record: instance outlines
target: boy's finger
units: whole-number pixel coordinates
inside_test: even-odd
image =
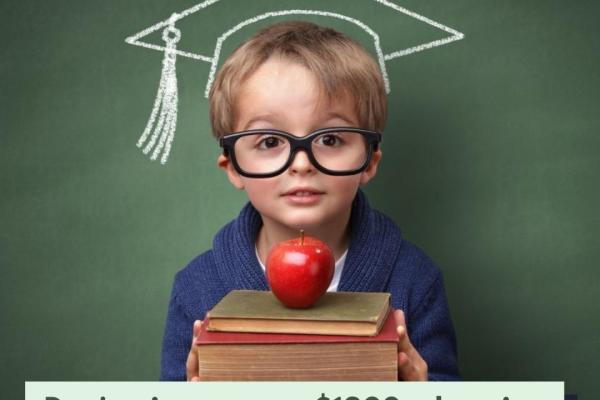
[[[397,332],[399,340],[398,345],[398,351],[400,352],[404,352],[411,353],[414,349],[414,348],[409,338],[405,327],[403,326],[398,326],[397,328]]]
[[[196,352],[192,349],[189,353],[186,362],[186,371],[187,381],[191,381],[198,377],[198,358]]]
[[[399,326],[404,326],[406,325],[405,320],[405,316],[403,311],[399,309],[398,309],[394,311],[394,316],[396,321],[396,325]]]
[[[193,329],[193,337],[194,341],[192,344],[193,347],[195,340],[200,333],[201,327],[201,326],[203,322],[202,320],[197,320],[194,322]]]
[[[403,335],[404,339],[402,341],[403,344],[399,345],[398,360],[398,374],[400,380],[411,381],[424,381],[428,379],[428,368],[427,364],[409,341],[407,335]],[[405,332],[403,327],[399,327],[397,329]],[[399,348],[403,345],[406,349]]]
[[[405,339],[407,338],[405,320],[404,312],[399,309],[394,311],[394,317],[396,322],[398,337],[399,335],[399,346],[398,344],[399,351],[405,350],[407,344]]]
[[[406,353],[400,352],[398,355],[398,374],[400,380],[409,381],[413,381],[418,380],[417,372],[414,363],[410,359]]]
[[[188,381],[198,381],[198,358],[197,353],[195,349],[196,344],[195,344],[197,336],[199,335],[202,322],[201,320],[195,320],[193,327],[193,336],[191,345],[189,353],[186,362],[186,375]]]
[[[404,312],[401,310],[395,310],[394,315],[396,320],[398,337],[399,337],[398,350],[398,371],[399,379],[408,381],[423,380],[427,380],[427,365],[415,348],[410,340],[407,330]]]
[[[409,361],[409,359],[406,353],[402,352],[399,352],[398,355],[398,365],[399,369],[401,369],[406,366],[406,365]]]
[[[397,332],[399,336],[399,351],[410,351],[412,345],[409,339],[406,326],[404,312],[401,310],[395,310],[394,315],[396,322],[397,328]]]

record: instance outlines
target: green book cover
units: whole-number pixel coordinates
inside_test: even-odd
[[[285,306],[269,291],[233,290],[224,297],[209,313],[209,319],[227,318],[244,319],[318,321],[333,321],[363,322],[376,324],[387,315],[390,299],[390,293],[362,292],[326,292],[313,307],[305,309],[293,309]]]

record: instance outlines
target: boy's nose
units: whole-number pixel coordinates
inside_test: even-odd
[[[293,156],[292,162],[289,168],[290,173],[303,174],[313,172],[315,169],[307,155],[306,151],[302,150],[298,150]]]

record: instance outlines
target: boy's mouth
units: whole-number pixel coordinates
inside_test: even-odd
[[[325,193],[312,188],[301,187],[303,188],[295,188],[284,193],[283,196],[286,200],[288,202],[293,205],[306,206],[315,205],[321,201],[322,195]]]
[[[284,193],[283,196],[303,197],[307,197],[319,195],[323,194],[323,192],[310,188],[295,188]]]

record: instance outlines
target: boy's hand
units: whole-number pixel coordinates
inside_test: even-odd
[[[186,365],[186,371],[187,381],[199,381],[199,364],[198,357],[195,344],[197,336],[199,335],[201,326],[203,321],[201,320],[195,320],[193,327],[193,336],[190,351],[187,358]]]
[[[399,336],[398,357],[398,376],[399,380],[408,381],[428,381],[428,367],[426,363],[411,343],[406,328],[404,312],[401,310],[396,310],[394,314],[397,325],[397,332]]]

